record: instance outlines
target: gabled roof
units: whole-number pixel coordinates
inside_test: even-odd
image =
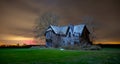
[[[61,28],[59,30],[59,34],[64,34],[64,36],[67,32],[68,28],[68,26],[63,26],[58,28]]]
[[[59,27],[57,26],[50,25],[50,26],[57,35],[59,32]]]
[[[74,28],[73,33],[77,33],[82,34],[83,30],[85,26],[84,24],[79,24],[81,25],[75,25]]]
[[[49,28],[45,31],[51,31],[53,29]]]
[[[79,25],[75,25],[71,28],[70,26],[58,26],[50,25],[51,28],[49,28],[45,31],[49,31],[52,30],[57,34],[66,35],[67,33],[68,28],[70,27],[71,30],[72,28],[72,32],[75,33],[79,33],[81,35],[85,26],[87,26],[85,24],[81,24]]]
[[[56,34],[64,34],[64,36],[67,32],[68,26],[60,26],[62,27],[50,25],[51,28],[49,28],[45,31],[53,30]]]

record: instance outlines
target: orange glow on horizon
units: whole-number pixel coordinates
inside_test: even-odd
[[[7,40],[33,40],[33,38],[24,37],[20,36],[11,36],[7,38],[9,39]]]
[[[20,36],[10,35],[6,37],[5,36],[4,41],[0,41],[0,45],[18,45],[16,44],[22,45],[26,44],[27,45],[45,45],[45,38],[44,40],[36,39],[32,38],[34,37],[26,37]],[[98,41],[97,43],[97,41],[92,44],[120,44],[120,41]]]
[[[21,46],[24,45],[45,45],[45,40],[38,40],[30,38],[31,39],[27,38],[12,38],[8,40],[0,40],[0,46],[3,45],[17,45],[15,46],[19,45]],[[21,40],[20,41],[20,39],[21,39]]]
[[[102,41],[104,42],[96,42],[93,44],[120,44],[119,40],[118,42],[112,41],[114,42],[110,41],[110,42],[105,41],[107,42]]]

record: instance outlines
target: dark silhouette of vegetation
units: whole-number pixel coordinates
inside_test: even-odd
[[[29,48],[38,46],[41,47],[45,47],[45,45],[25,45],[21,46],[9,45],[1,45],[0,48]]]
[[[45,31],[50,25],[57,25],[58,23],[58,16],[57,15],[50,12],[46,12],[48,13],[45,13],[38,17],[38,18],[35,23],[35,29],[34,30],[35,38],[41,38],[42,40],[43,35],[44,37]]]

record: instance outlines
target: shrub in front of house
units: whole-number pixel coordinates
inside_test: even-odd
[[[100,46],[96,45],[90,45],[86,47],[81,48],[84,50],[100,50],[102,48]]]
[[[69,50],[80,50],[80,46],[77,46],[73,45],[75,46],[69,45],[67,46],[62,46],[62,48]]]
[[[75,46],[69,45],[67,46],[63,46],[62,48],[70,50],[100,50],[102,48],[100,46],[96,45],[89,45],[82,47],[84,46],[80,46],[74,45]]]

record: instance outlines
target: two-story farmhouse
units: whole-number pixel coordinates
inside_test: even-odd
[[[50,25],[46,31],[45,33],[46,39],[46,46],[49,47],[58,47],[71,45],[75,46],[73,45],[78,45],[78,46],[86,44],[92,44],[90,42],[89,35],[90,33],[87,28],[86,25],[82,24],[78,25],[74,25],[62,26],[58,26]]]

